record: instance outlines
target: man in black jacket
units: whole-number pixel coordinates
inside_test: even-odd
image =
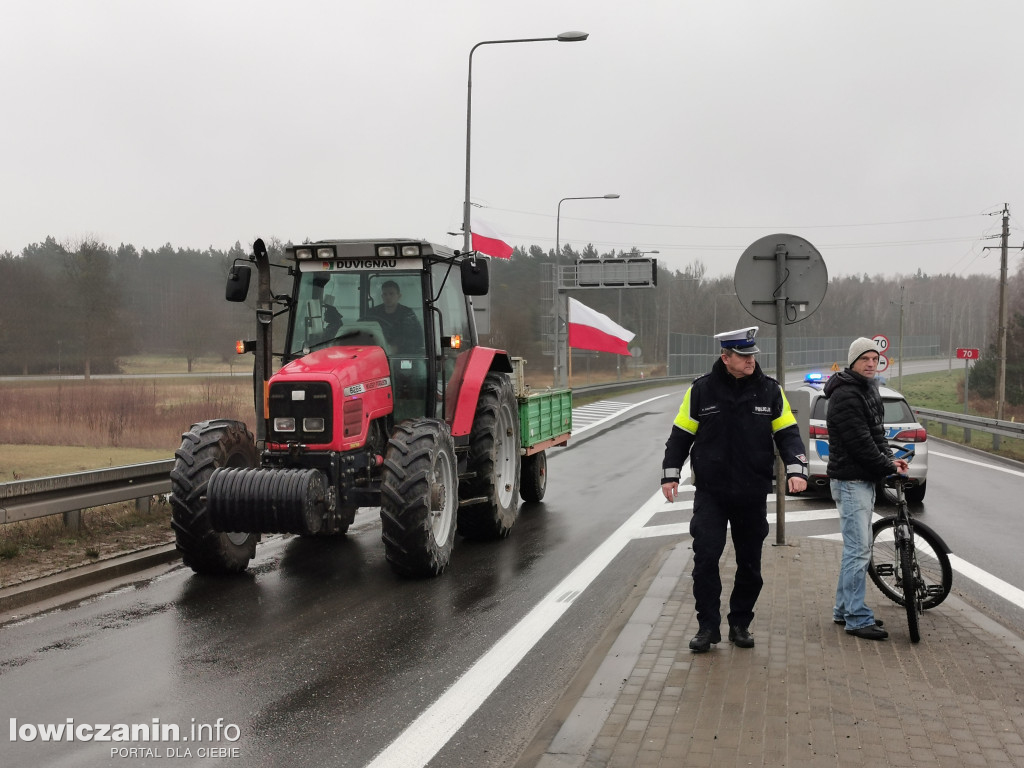
[[[848,354],[848,367],[828,380],[823,391],[828,400],[826,425],[829,437],[829,459],[827,468],[832,496],[838,508],[844,545],[833,614],[834,623],[845,624],[847,634],[866,639],[883,640],[889,636],[865,604],[866,576],[871,554],[871,521],[877,484],[890,475],[908,473],[908,463],[902,459],[895,459],[886,439],[883,422],[884,408],[875,378],[880,355],[872,340],[860,336],[851,344]]]
[[[753,356],[759,351],[754,341],[757,326],[715,335],[723,349],[711,372],[697,379],[687,390],[668,439],[662,466],[662,491],[668,501],[675,501],[682,467],[688,454],[696,481],[690,532],[693,539],[693,586],[699,630],[688,646],[695,652],[705,652],[720,639],[722,585],[718,565],[725,546],[727,528],[731,526],[737,569],[730,602],[728,639],[740,648],[755,646],[748,628],[754,616],[753,608],[763,585],[761,562],[763,542],[768,533],[766,498],[773,485],[775,445],[786,464],[788,492],[797,493],[806,489],[807,461],[796,421],[779,383],[764,374]]]
[[[377,321],[381,326],[386,340],[393,353],[408,354],[422,351],[424,347],[424,338],[421,326],[413,310],[409,307],[400,303],[401,293],[399,286],[394,280],[386,280],[381,287],[382,304],[368,308],[365,318]]]

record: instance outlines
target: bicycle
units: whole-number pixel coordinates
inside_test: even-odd
[[[895,482],[896,500],[896,514],[874,521],[872,528],[872,549],[868,572],[873,582],[885,596],[906,609],[911,641],[916,644],[920,640],[919,619],[921,612],[940,605],[951,591],[952,571],[948,555],[951,550],[937,533],[925,524],[912,518],[904,494],[903,477],[897,477]]]

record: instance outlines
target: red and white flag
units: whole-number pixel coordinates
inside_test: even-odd
[[[571,348],[594,350],[629,356],[628,343],[636,336],[604,315],[590,308],[573,298],[569,298],[568,343]]]
[[[473,250],[486,255],[498,258],[510,259],[514,249],[505,242],[490,224],[474,216],[471,225],[471,243]]]

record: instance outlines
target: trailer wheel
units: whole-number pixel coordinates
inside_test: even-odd
[[[503,374],[489,373],[483,381],[471,432],[467,465],[469,476],[460,486],[460,506],[458,514],[458,530],[466,538],[481,539],[503,538],[508,535],[518,516],[520,472],[520,439],[517,402],[509,378]]]
[[[386,448],[381,477],[381,507],[382,535],[386,558],[395,572],[402,576],[415,577],[435,576],[442,573],[449,561],[454,544],[456,511],[458,495],[458,477],[454,446],[449,427],[445,423],[427,419],[403,421],[396,426]]]
[[[547,478],[547,464],[545,451],[541,451],[534,454],[523,457],[522,462],[520,490],[521,497],[528,502],[540,502],[545,495]]]
[[[205,498],[208,481],[214,470],[220,467],[250,468],[258,466],[258,458],[253,437],[243,422],[219,419],[194,424],[182,437],[182,444],[175,454],[175,464],[171,472],[172,527],[175,533],[177,549],[182,553],[183,562],[199,574],[219,575],[244,571],[255,552],[258,534],[214,531],[208,513]]]

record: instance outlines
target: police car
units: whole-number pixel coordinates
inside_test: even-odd
[[[909,477],[905,484],[905,494],[908,502],[919,503],[925,497],[928,459],[926,429],[918,422],[905,398],[898,392],[883,385],[885,381],[879,378],[879,390],[884,406],[883,425],[895,458],[907,459],[909,467]],[[826,474],[829,448],[826,418],[828,402],[822,391],[829,376],[819,373],[809,373],[800,388],[810,394],[808,461],[808,487],[829,493],[829,479]],[[891,501],[895,499],[891,491],[884,487],[879,490]]]

